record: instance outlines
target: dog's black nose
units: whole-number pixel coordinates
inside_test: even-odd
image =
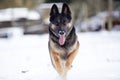
[[[59,35],[64,35],[65,33],[65,31],[59,31]]]

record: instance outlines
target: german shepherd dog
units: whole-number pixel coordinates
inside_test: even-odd
[[[71,19],[71,12],[67,4],[65,2],[62,7],[62,11],[60,14],[58,8],[55,3],[54,5],[53,5],[50,12],[50,17],[49,34],[49,41],[48,45],[51,59],[53,65],[56,70],[59,74],[61,76],[64,78],[66,77],[68,71],[71,67],[73,65],[71,65],[78,51],[79,47],[79,43],[77,39],[77,36],[75,32],[75,28],[72,24]]]

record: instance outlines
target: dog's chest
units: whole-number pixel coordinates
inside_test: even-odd
[[[50,41],[50,46],[52,50],[55,50],[53,51],[61,57],[59,58],[66,60],[69,56],[74,50],[76,47],[76,42],[75,44],[71,46],[68,46],[64,47],[63,45],[63,47],[56,44],[52,41]]]

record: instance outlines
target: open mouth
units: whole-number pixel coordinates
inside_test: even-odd
[[[59,43],[60,45],[64,45],[65,41],[65,35],[60,35],[59,39]]]
[[[63,31],[59,31],[59,43],[60,45],[64,45],[66,39],[65,34],[65,32]]]

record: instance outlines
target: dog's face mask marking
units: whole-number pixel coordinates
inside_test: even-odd
[[[59,43],[60,45],[64,45],[66,38],[68,35],[72,27],[71,22],[71,12],[67,4],[63,4],[62,8],[62,12],[60,14],[59,11],[56,5],[54,4],[51,9],[50,14],[50,21],[51,27],[50,25],[52,32],[53,32],[55,36],[59,37]]]

